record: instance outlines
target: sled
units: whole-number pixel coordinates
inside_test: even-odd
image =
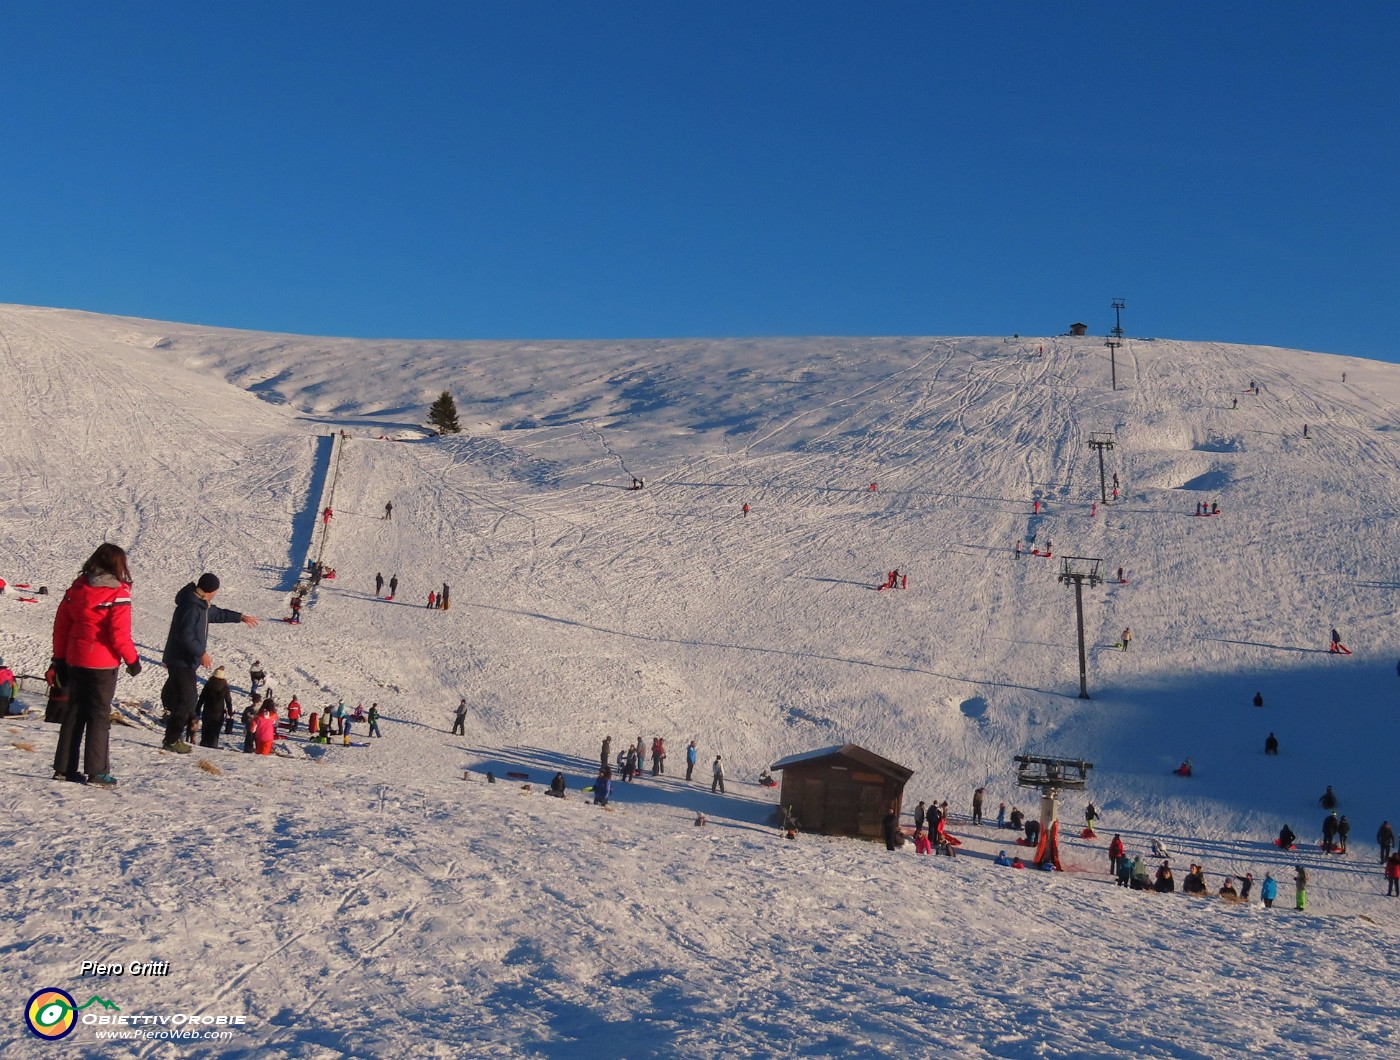
[[[31,603],[37,603],[38,599],[34,597],[29,597],[21,596],[18,598],[20,602]],[[1346,654],[1350,654],[1349,652]]]
[[[1295,851],[1297,849],[1296,844],[1292,844],[1287,847],[1287,850],[1291,851]],[[1277,837],[1273,841],[1274,846],[1280,846],[1280,842]]]
[[[1097,834],[1090,828],[1085,828],[1080,832],[1080,837],[1084,839],[1095,840],[1098,838]]]
[[[1044,551],[1037,549],[1033,549],[1030,553],[1030,555],[1042,558],[1052,558],[1052,552],[1048,551]]]
[[[1329,653],[1333,654],[1350,655],[1352,654],[1351,650],[1339,643],[1329,649]]]
[[[529,775],[527,772],[515,771],[507,771],[505,775],[507,778],[519,780],[529,780]]]
[[[394,598],[393,594],[382,598],[385,602],[393,602]]]

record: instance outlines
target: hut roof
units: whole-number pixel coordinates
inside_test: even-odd
[[[774,770],[782,770],[795,765],[813,763],[824,759],[847,758],[865,767],[894,777],[901,781],[907,781],[915,771],[853,744],[842,744],[788,756],[773,763],[770,768]]]

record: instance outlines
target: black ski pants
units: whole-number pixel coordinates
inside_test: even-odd
[[[198,697],[196,671],[194,667],[179,665],[167,665],[168,675],[161,692],[162,704],[168,714],[164,739],[166,745],[182,741],[193,718]]]
[[[68,677],[68,699],[55,753],[54,770],[67,775],[79,772],[79,757],[82,750],[84,772],[91,777],[110,773],[109,744],[111,709],[118,677],[118,669],[93,669],[71,666]]]

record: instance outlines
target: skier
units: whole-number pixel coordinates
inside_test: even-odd
[[[323,523],[323,527],[327,526],[333,515],[333,511],[331,507],[327,506],[322,513]]]
[[[468,708],[464,696],[456,709],[453,726],[451,732],[452,735],[460,735],[465,736],[464,726]],[[604,760],[605,765],[607,754],[605,741]]]
[[[1087,829],[1090,833],[1094,833],[1094,824],[1098,815],[1096,807],[1091,801],[1086,807],[1085,814]]]
[[[1377,832],[1377,841],[1380,848],[1380,859],[1383,863],[1388,859],[1395,844],[1395,833],[1388,821],[1384,821]]]
[[[397,575],[393,574],[389,582],[389,599],[393,599],[396,595],[398,582]]]
[[[142,665],[131,635],[131,578],[125,551],[113,543],[104,543],[87,559],[57,608],[52,635],[53,657],[45,676],[50,688],[65,688],[69,694],[54,758],[54,778],[108,787],[114,786],[109,756],[110,710],[118,679],[118,667],[125,661],[128,676],[139,675]],[[83,755],[84,772],[78,770],[80,748]]]
[[[593,786],[594,804],[605,807],[607,806],[612,790],[611,771],[606,764],[601,768]]]
[[[1238,403],[1238,398],[1232,398],[1232,404],[1231,406],[1232,410],[1237,409]]]
[[[1387,896],[1400,896],[1400,852],[1389,855],[1385,862],[1384,874],[1387,881]]]
[[[623,782],[630,782],[635,776],[639,775],[640,767],[641,763],[635,746],[629,746],[624,760],[623,777]]]
[[[1334,847],[1334,841],[1339,825],[1337,814],[1334,810],[1324,820],[1322,827],[1322,847],[1324,851],[1330,853]]]
[[[746,501],[742,506],[742,513],[745,518],[750,513],[750,506]]]
[[[384,580],[381,573],[377,572],[375,578],[375,583],[376,587],[375,592],[376,598],[380,597],[382,593],[382,589],[384,584]]]
[[[1349,832],[1351,827],[1346,815],[1342,815],[1337,824],[1337,835],[1340,851],[1343,854],[1347,853],[1348,847]]]
[[[692,780],[693,771],[697,763],[698,753],[697,742],[693,739],[689,744],[686,751],[687,768],[686,775],[686,781]]]
[[[215,574],[205,572],[196,582],[189,582],[177,595],[162,660],[167,669],[167,677],[161,692],[161,699],[168,715],[163,748],[181,754],[189,753],[190,747],[181,738],[192,719],[197,698],[196,685],[198,668],[212,665],[207,650],[208,625],[212,622],[225,623],[240,622],[251,627],[258,625],[258,617],[214,606],[212,602],[221,585]]]
[[[392,502],[386,502],[384,513],[384,520],[391,520],[393,508]]]
[[[1264,752],[1267,755],[1278,755],[1278,749],[1279,745],[1275,734],[1271,732],[1267,738],[1266,737]]]
[[[897,805],[892,802],[882,820],[882,831],[887,851],[895,851],[898,847],[897,838],[899,830]]]
[[[1306,908],[1306,889],[1308,878],[1306,869],[1301,865],[1296,865],[1295,871],[1296,909],[1304,912]]]
[[[1253,705],[1256,707],[1261,707],[1265,704],[1261,693],[1257,691],[1253,699]]]
[[[1271,873],[1267,873],[1261,887],[1261,897],[1266,908],[1272,908],[1274,902],[1277,896],[1278,885]]]
[[[437,605],[437,599],[436,594],[431,590],[428,595],[426,607],[428,609],[435,609]]]
[[[720,793],[725,793],[724,780],[724,771],[722,763],[721,756],[716,755],[712,768],[712,794],[716,791]]]
[[[1117,568],[1117,578],[1119,583],[1121,584],[1125,583],[1124,570],[1121,566]]]
[[[302,707],[294,693],[287,706],[288,730],[289,734],[297,731],[302,713]]]
[[[1120,835],[1115,834],[1108,847],[1109,865],[1109,875],[1116,876],[1120,860],[1125,857],[1125,846]]]
[[[1296,835],[1286,823],[1281,829],[1276,842],[1279,847],[1284,850],[1292,849],[1296,841]]]
[[[368,713],[369,737],[380,738],[383,736],[378,727],[378,723],[380,715],[377,707],[377,703],[373,703]]]
[[[1338,804],[1338,800],[1331,785],[1328,785],[1325,792],[1319,798],[1318,803],[1325,809],[1334,810]]]
[[[1340,653],[1342,650],[1339,631],[1334,627],[1330,632],[1330,644],[1329,651],[1332,653]]]
[[[276,735],[277,716],[271,705],[265,702],[262,709],[253,722],[253,733],[255,753],[261,755],[271,755]]]
[[[1022,556],[1022,543],[1019,538],[1015,543],[1014,551],[1015,553],[1015,558],[1019,560]],[[1396,666],[1399,673],[1400,671],[1400,663]]]
[[[1175,775],[1183,777],[1191,777],[1193,774],[1193,768],[1192,759],[1188,756],[1175,771]]]
[[[218,748],[220,731],[226,711],[232,711],[232,696],[225,674],[225,668],[220,665],[206,683],[197,702],[197,709],[202,718],[200,740],[200,745],[209,748]]]
[[[1305,423],[1303,426],[1303,431],[1302,435],[1304,439],[1308,439],[1310,437],[1309,432],[1309,426]]]

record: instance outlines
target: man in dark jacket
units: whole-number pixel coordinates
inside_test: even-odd
[[[168,715],[163,747],[178,753],[189,753],[190,747],[181,738],[193,716],[197,698],[197,669],[212,665],[206,648],[209,622],[241,622],[251,627],[258,623],[257,617],[217,607],[211,603],[220,586],[219,578],[206,572],[195,582],[188,583],[176,596],[176,605],[162,659],[169,673],[161,693],[162,703]]]

